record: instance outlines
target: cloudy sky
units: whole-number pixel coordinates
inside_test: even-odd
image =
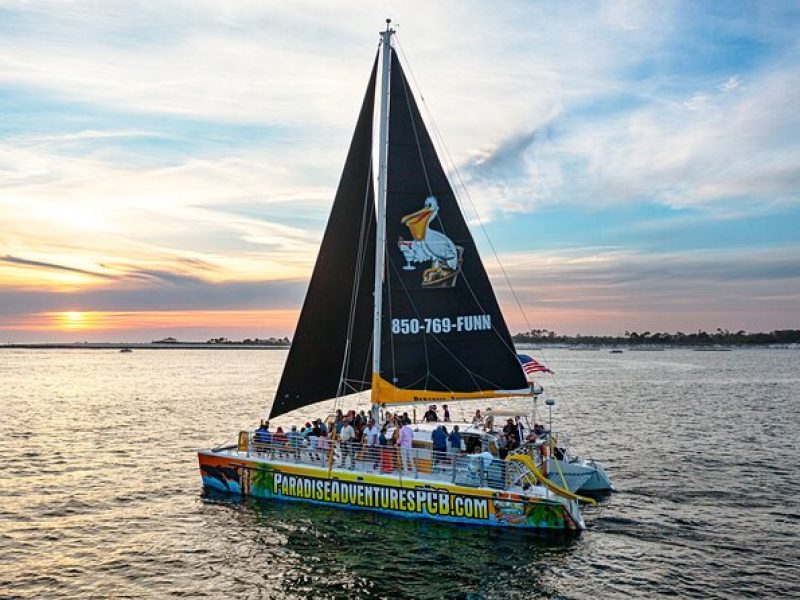
[[[406,67],[424,96],[427,119],[442,133],[444,157],[514,332],[536,326],[570,334],[729,328],[753,331],[800,327],[800,6],[795,2],[598,2],[256,1],[0,1],[0,341],[147,340],[166,335],[187,339],[291,335],[344,159],[385,16],[393,17]],[[520,314],[489,245],[494,247],[525,310]]]

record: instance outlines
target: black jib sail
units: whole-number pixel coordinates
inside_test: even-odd
[[[372,136],[377,62],[376,58],[327,226],[283,373],[270,413],[270,418],[322,400],[370,389],[375,243],[374,195],[371,166]]]
[[[392,49],[391,61],[386,240],[386,282],[384,288],[380,375],[373,374],[372,402],[380,404],[451,400],[526,394],[529,390],[506,325],[476,247],[424,124],[396,54]]]

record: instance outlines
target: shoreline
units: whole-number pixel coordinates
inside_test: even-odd
[[[43,350],[50,349],[69,350],[78,349],[101,350],[105,349],[118,350],[126,349],[135,350],[241,350],[285,350],[290,348],[290,344],[257,344],[231,343],[211,344],[203,342],[174,342],[170,343],[148,342],[76,342],[70,343],[54,342],[52,343],[12,343],[0,344],[0,349],[20,349]],[[799,347],[795,344],[691,345],[666,344],[657,346],[648,346],[613,344],[535,344],[523,342],[514,344],[520,350],[536,351],[543,348],[579,351],[600,351],[614,349],[630,352],[654,352],[672,349],[686,349],[702,351],[725,351],[737,349],[794,349]]]
[[[275,350],[288,349],[290,345],[280,344],[247,344],[241,343],[211,344],[200,342],[155,343],[139,342],[128,343],[116,342],[79,342],[75,343],[22,343],[0,344],[0,349],[100,349],[161,350],[199,349],[208,350],[233,350],[237,349],[258,350]]]

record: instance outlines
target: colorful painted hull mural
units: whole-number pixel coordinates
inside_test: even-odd
[[[244,459],[208,451],[198,453],[203,485],[211,489],[263,499],[302,501],[348,509],[368,510],[390,515],[468,524],[568,531],[580,531],[565,505],[553,501],[488,489],[479,489],[423,480],[375,475],[362,472],[283,463],[251,458]]]

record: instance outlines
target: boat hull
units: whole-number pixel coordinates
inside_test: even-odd
[[[558,484],[563,485],[572,492],[584,494],[589,493],[596,494],[610,492],[614,489],[602,464],[594,461],[582,459],[564,460],[557,460],[550,458],[548,462],[548,471],[551,480]]]
[[[551,500],[480,488],[473,488],[394,475],[384,475],[341,469],[330,469],[251,457],[242,454],[201,451],[198,455],[203,485],[207,488],[229,493],[262,499],[300,501],[346,509],[365,510],[401,517],[427,519],[462,524],[578,532],[584,523],[577,524],[565,505]]]

